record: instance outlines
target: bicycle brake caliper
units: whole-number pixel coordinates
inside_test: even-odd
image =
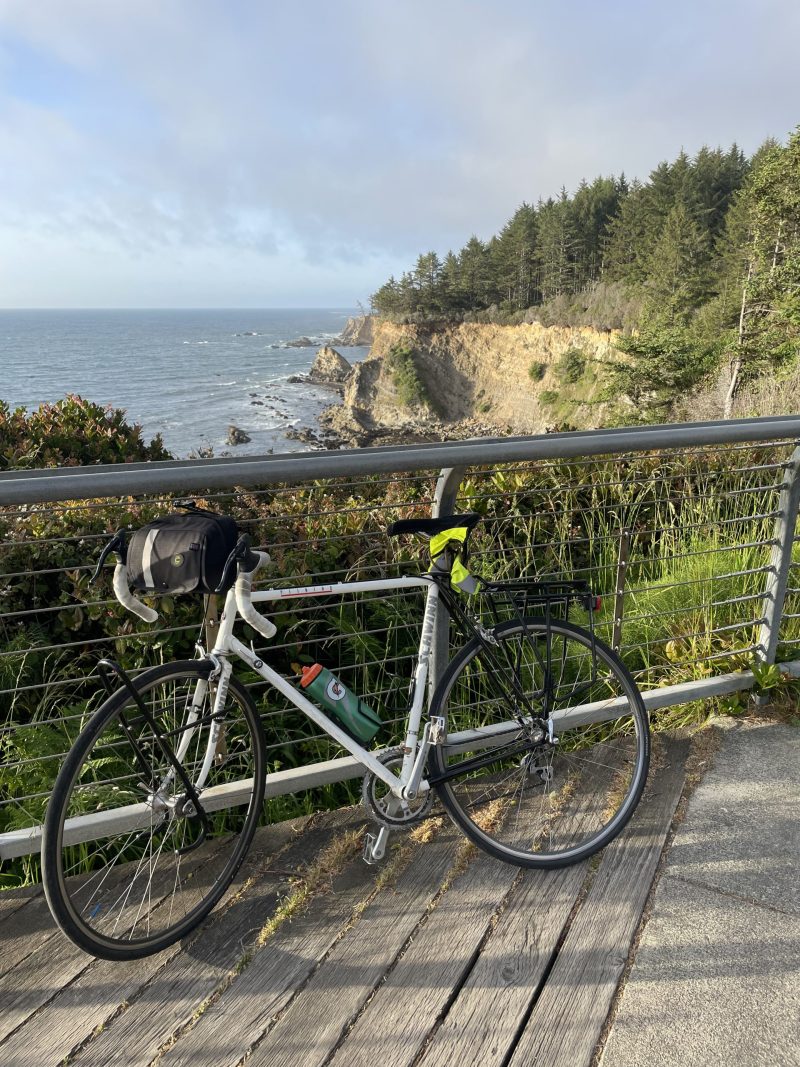
[[[488,630],[476,619],[474,620],[477,633],[483,642],[492,646],[497,647],[499,644],[498,640],[492,631]]]

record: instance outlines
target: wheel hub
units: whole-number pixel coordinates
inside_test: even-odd
[[[552,746],[545,746],[539,745],[531,751],[525,754],[520,761],[520,766],[529,777],[538,777],[543,784],[548,785],[553,779],[552,763],[548,759],[548,754],[552,752]]]

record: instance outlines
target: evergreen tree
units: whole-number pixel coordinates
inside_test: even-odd
[[[558,201],[551,199],[539,204],[537,212],[538,226],[538,243],[536,251],[538,286],[544,301],[561,294],[574,291],[574,255],[577,244],[571,203],[563,188]]]
[[[750,237],[746,273],[742,283],[742,298],[735,356],[732,362],[728,409],[741,379],[768,366],[776,368],[800,355],[800,127],[784,148],[776,147],[763,156],[755,169],[750,189],[751,209]]]
[[[618,181],[613,178],[596,178],[593,183],[581,182],[572,201],[572,216],[576,239],[573,252],[574,266],[573,272],[575,288],[579,290],[599,279],[602,273],[609,224],[618,211],[624,188],[624,179]]]
[[[608,224],[605,263],[605,274],[609,280],[637,284],[642,283],[647,276],[646,262],[648,257],[649,207],[645,189],[641,183],[634,179],[627,193],[622,197],[618,213]]]
[[[458,253],[448,252],[442,262],[434,250],[420,255],[413,269],[388,280],[372,297],[378,314],[413,317],[440,315],[456,318],[497,305],[515,311],[546,302],[545,321],[637,325],[634,334],[620,343],[629,358],[619,375],[620,385],[639,403],[662,407],[671,392],[684,391],[721,362],[729,374],[727,412],[742,379],[800,358],[800,130],[784,146],[768,141],[748,161],[736,144],[725,150],[702,147],[693,159],[681,151],[673,162],[660,162],[645,183],[612,177],[581,182],[571,198],[563,188],[558,198],[520,206],[497,235],[485,243],[474,235]]]
[[[534,301],[534,285],[536,234],[536,210],[524,202],[504,227],[490,248],[493,282],[498,298],[510,308],[518,309],[529,307]]]
[[[491,287],[491,265],[488,248],[477,236],[473,235],[458,255],[462,287],[465,297],[466,307],[470,310],[476,310],[487,307],[489,302],[488,298]]]
[[[644,314],[647,318],[655,317],[670,324],[687,323],[692,313],[708,295],[710,282],[708,268],[710,250],[707,238],[684,203],[678,202],[668,215],[649,262],[647,293]]]
[[[441,272],[441,299],[443,312],[447,315],[457,316],[467,307],[466,296],[462,284],[460,263],[458,257],[450,250],[443,261]]]

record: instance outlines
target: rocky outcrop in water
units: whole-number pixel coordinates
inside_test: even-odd
[[[343,346],[368,346],[373,344],[375,317],[370,315],[363,315],[349,318],[340,337],[336,339],[334,343]]]
[[[337,350],[328,345],[319,348],[309,373],[309,380],[314,383],[325,384],[333,383],[340,384],[346,381],[352,372],[352,366]]]
[[[243,430],[232,424],[228,426],[227,443],[231,445],[238,445],[248,443],[251,441],[251,437]]]

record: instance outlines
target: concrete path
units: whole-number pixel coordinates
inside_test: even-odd
[[[789,1067],[800,1064],[800,728],[773,724],[745,724],[722,721],[723,740],[712,765],[689,802],[686,818],[677,830],[628,979],[624,987],[599,1067],[702,1067],[706,1065]]]

